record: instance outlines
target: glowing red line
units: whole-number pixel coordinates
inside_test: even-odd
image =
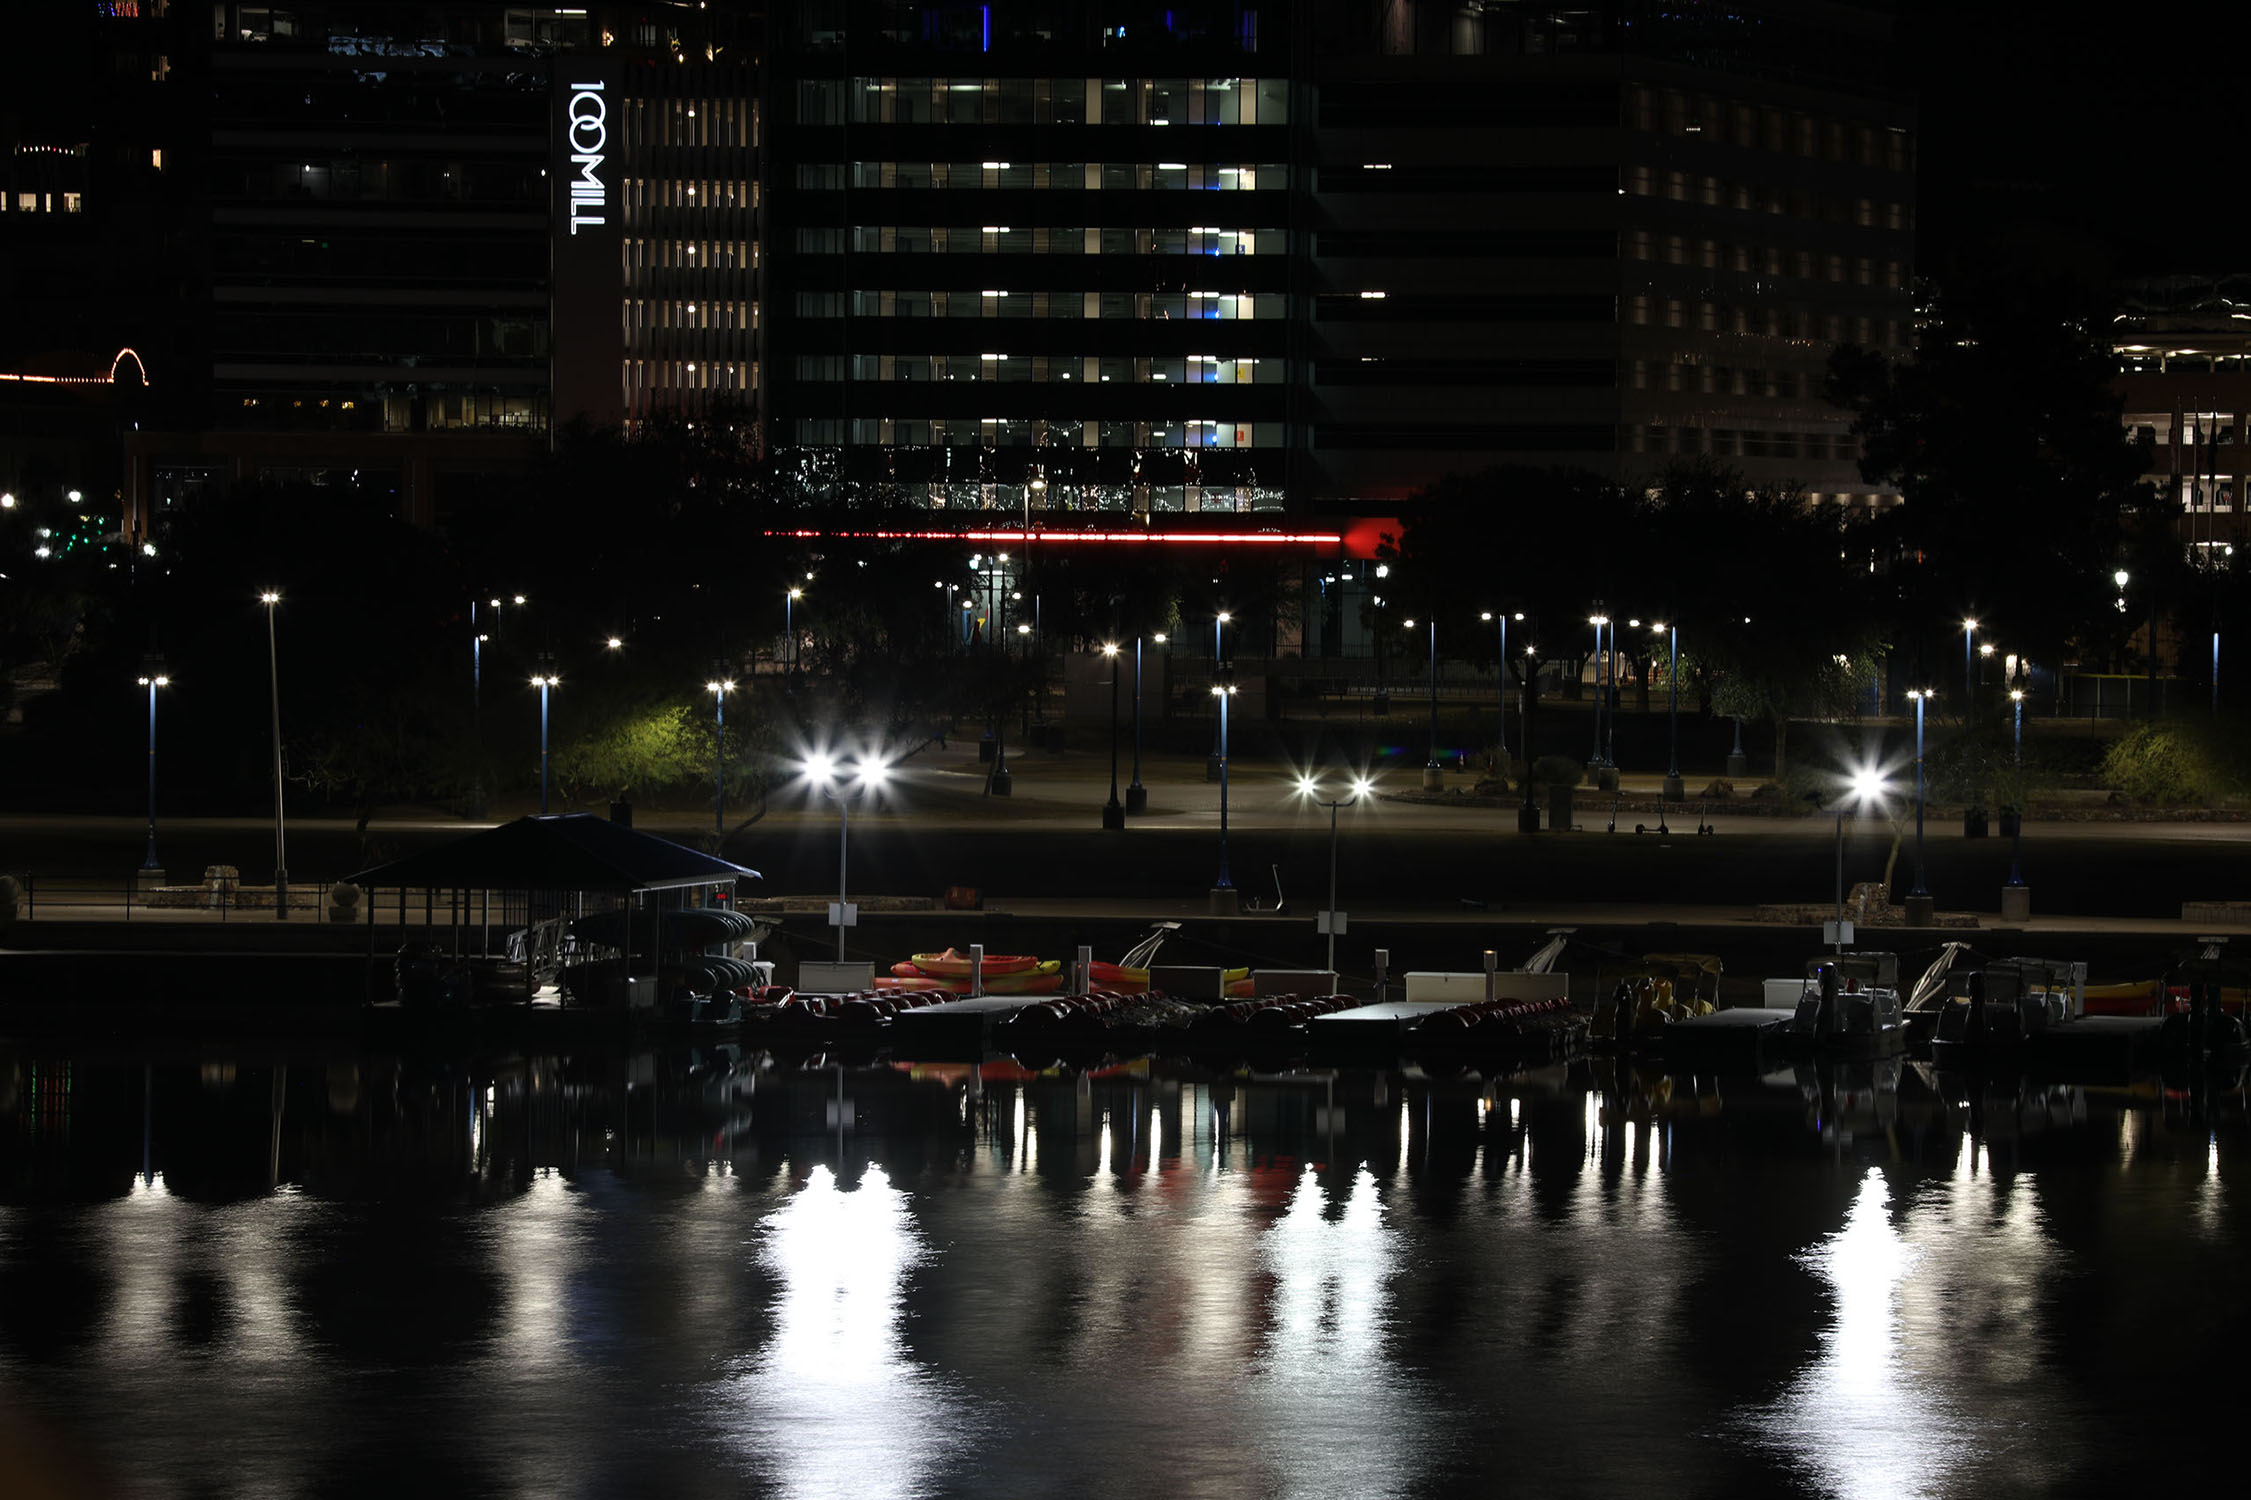
[[[1341,533],[1141,532],[1026,532],[1014,530],[940,531],[794,529],[765,532],[766,536],[792,539],[849,538],[881,540],[939,540],[1023,544],[1046,542],[1157,543],[1186,544],[1233,543],[1276,545],[1340,545],[1344,539]]]

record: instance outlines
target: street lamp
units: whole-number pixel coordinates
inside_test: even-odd
[[[1232,619],[1231,612],[1222,610],[1214,616],[1214,647],[1212,659],[1212,677],[1215,684],[1221,680],[1223,655],[1223,628]],[[1221,781],[1223,774],[1223,759],[1225,755],[1223,717],[1221,722],[1215,722],[1215,733],[1212,752],[1207,762],[1207,781]]]
[[[1354,804],[1371,793],[1373,783],[1366,777],[1355,778],[1350,785],[1350,794],[1335,800],[1325,799],[1321,794],[1324,789],[1313,776],[1300,776],[1297,786],[1299,795],[1331,812],[1329,860],[1329,899],[1326,909],[1317,914],[1317,932],[1325,933],[1328,939],[1326,966],[1334,981],[1336,966],[1335,948],[1336,938],[1345,927],[1344,914],[1337,909],[1338,849],[1338,808]]]
[[[1965,722],[1974,714],[1975,706],[1974,662],[1973,639],[1979,622],[1974,618],[1965,618],[1962,622],[1964,631],[1965,661],[1965,694],[1963,714]]]
[[[540,814],[545,817],[549,810],[549,695],[552,688],[559,685],[559,676],[555,674],[551,653],[540,652],[537,660],[535,673],[530,680],[532,685],[540,690]]]
[[[794,630],[794,603],[804,595],[800,587],[792,586],[787,590],[785,598],[785,636],[789,649],[788,671],[795,673],[798,662],[798,645]]]
[[[1844,902],[1844,819],[1848,807],[1855,809],[1882,796],[1885,789],[1880,774],[1874,770],[1863,768],[1854,773],[1849,783],[1846,795],[1839,798],[1836,809],[1836,851],[1835,924],[1830,935],[1835,951],[1841,954],[1845,941]]]
[[[1228,863],[1228,803],[1227,748],[1228,703],[1236,690],[1234,684],[1227,682],[1215,682],[1210,690],[1218,702],[1218,732],[1219,736],[1218,773],[1220,823],[1220,865],[1213,891],[1228,893],[1220,900],[1231,901],[1234,894]]]
[[[1102,653],[1110,668],[1111,706],[1111,758],[1110,794],[1102,814],[1102,826],[1106,829],[1123,829],[1125,825],[1125,809],[1119,798],[1118,782],[1119,734],[1118,690],[1118,646],[1114,643],[1104,643]]]
[[[1914,882],[1909,894],[1911,900],[1930,898],[1926,887],[1924,855],[1925,776],[1924,747],[1924,724],[1926,703],[1934,695],[1929,688],[1908,689],[1907,695],[1916,705],[1916,829]]]
[[[1424,789],[1429,792],[1442,789],[1443,773],[1438,758],[1438,661],[1436,649],[1436,622],[1434,614],[1428,623],[1429,647],[1429,715],[1428,748],[1423,777]],[[1403,622],[1407,628],[1413,628],[1415,622],[1411,619]]]
[[[859,759],[851,765],[852,784],[848,789],[844,784],[846,769],[825,753],[815,753],[804,764],[804,775],[830,800],[836,803],[840,816],[838,900],[831,914],[831,923],[837,930],[837,963],[845,962],[846,928],[857,924],[857,912],[848,902],[848,852],[849,806],[853,798],[869,796],[881,789],[889,769],[881,759]]]
[[[277,590],[265,590],[258,597],[266,609],[268,620],[276,847],[275,892],[277,920],[286,920],[288,915],[288,886],[286,865],[283,767],[278,694],[278,656],[276,640],[275,611],[282,597]]]
[[[1147,806],[1147,791],[1141,780],[1142,707],[1143,703],[1143,642],[1138,635],[1135,642],[1135,687],[1133,699],[1133,755],[1131,780],[1127,788],[1125,805],[1128,813],[1143,813]],[[1158,632],[1154,638],[1160,646],[1168,640],[1166,633]]]
[[[1654,622],[1651,631],[1665,633],[1668,639],[1668,688],[1669,768],[1661,792],[1662,800],[1676,802],[1684,800],[1684,785],[1678,759],[1678,677],[1677,622]]]
[[[1589,767],[1598,773],[1605,763],[1603,753],[1603,717],[1606,706],[1602,670],[1604,628],[1611,623],[1606,615],[1598,613],[1589,617],[1589,623],[1595,627],[1595,658],[1594,667],[1596,696],[1595,700],[1593,749]]]
[[[1481,620],[1498,622],[1499,650],[1497,674],[1497,774],[1505,774],[1509,757],[1506,742],[1506,682],[1508,667],[1507,629],[1510,616],[1504,611],[1481,611]],[[1519,612],[1515,617],[1521,621],[1522,616]]]
[[[1527,684],[1520,696],[1521,732],[1520,736],[1526,768],[1522,778],[1523,800],[1518,813],[1519,831],[1523,833],[1537,832],[1538,814],[1532,791],[1534,751],[1531,723],[1533,688],[1539,665],[1537,644],[1525,647]]]
[[[169,685],[170,679],[164,672],[161,655],[144,658],[143,673],[138,679],[139,684],[147,689],[148,714],[147,751],[147,843],[143,869],[149,871],[161,870],[156,851],[156,726],[157,690]]]
[[[714,678],[706,683],[706,690],[714,694],[717,736],[715,755],[715,836],[724,840],[724,767],[725,763],[724,708],[727,693],[735,686],[731,679],[724,677],[720,667],[715,663]]]
[[[2020,860],[2024,794],[2022,771],[2022,733],[2024,693],[2022,689],[2012,689],[2009,694],[2013,712],[2013,767],[2015,784],[2012,790],[2011,849],[2011,868],[2007,886],[2020,889],[2025,884],[2021,875]]]

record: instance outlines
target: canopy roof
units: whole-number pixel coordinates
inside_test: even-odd
[[[761,878],[758,872],[586,813],[525,817],[353,875],[353,883],[368,887],[620,892],[676,888]]]

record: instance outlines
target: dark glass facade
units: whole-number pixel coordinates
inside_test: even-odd
[[[1634,479],[1684,454],[1707,454],[1827,498],[1867,501],[1840,418],[1819,401],[1820,367],[1834,343],[1904,344],[1912,263],[1913,118],[1882,83],[1889,25],[1875,12],[1774,2],[1705,16],[1628,3],[1592,7],[1374,0],[1152,6],[1081,0],[971,6],[804,0],[776,7],[771,39],[769,441],[880,500],[944,506],[1356,510],[1390,501],[1445,472],[1503,462],[1567,464]]]

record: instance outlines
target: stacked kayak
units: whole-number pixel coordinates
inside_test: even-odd
[[[1060,993],[1067,979],[1062,962],[1029,955],[986,954],[982,961],[982,989],[988,995],[1041,994]],[[944,989],[966,991],[971,985],[972,958],[966,953],[952,947],[941,952],[919,953],[891,967],[890,975],[877,981],[879,988],[907,990]],[[1132,995],[1149,992],[1150,970],[1097,961],[1091,965],[1090,991]],[[1250,970],[1243,968],[1224,971],[1224,979],[1230,996],[1251,994]]]
[[[1028,955],[988,955],[982,959],[982,988],[988,995],[1045,994],[1059,992],[1064,982],[1061,963]],[[938,953],[921,953],[891,967],[890,983],[882,987],[909,989],[938,988],[966,991],[972,983],[972,957],[951,948]]]

